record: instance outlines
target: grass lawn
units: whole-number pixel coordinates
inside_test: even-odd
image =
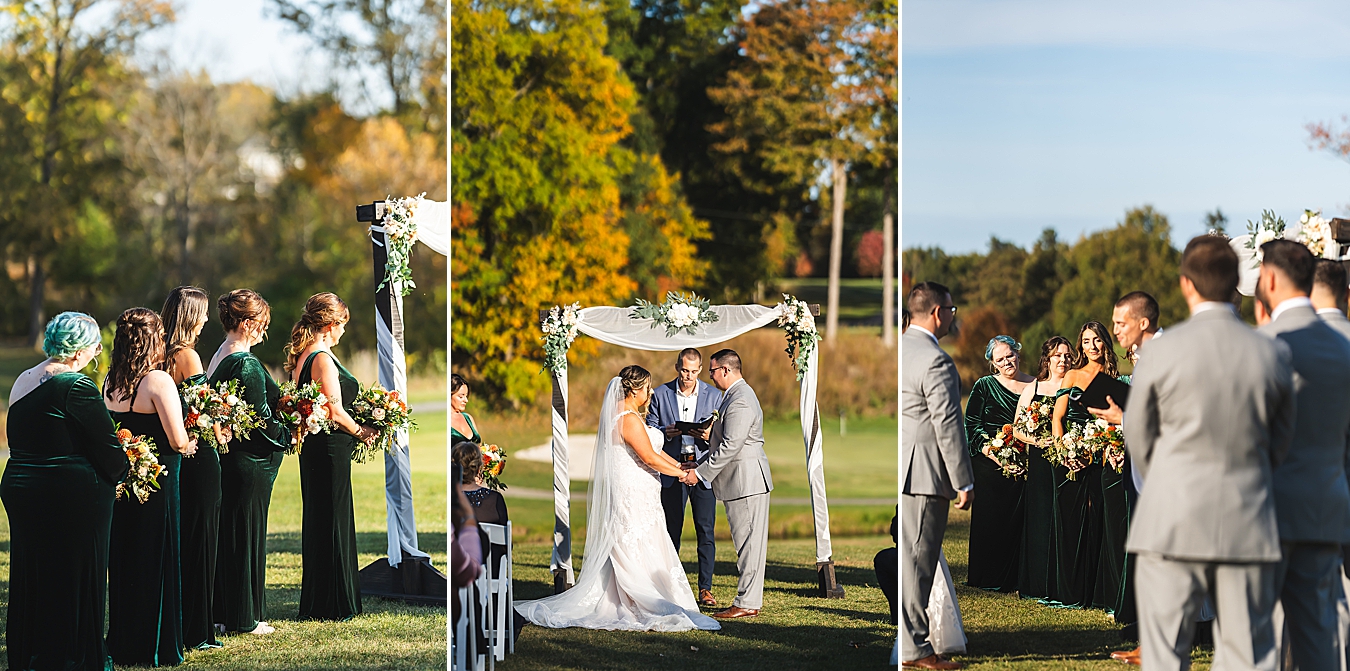
[[[1118,626],[1103,611],[1048,608],[1032,600],[1023,600],[1014,595],[991,592],[963,586],[967,573],[969,513],[952,509],[943,547],[957,588],[963,623],[968,639],[968,654],[955,656],[955,660],[965,663],[968,669],[1051,670],[1061,671],[1099,669],[1103,671],[1122,671],[1129,667],[1108,658],[1111,651],[1134,646],[1122,642]],[[1213,653],[1206,649],[1192,652],[1192,670],[1207,671]]]
[[[897,464],[896,419],[848,419],[846,435],[840,436],[838,418],[823,421],[826,491],[831,499],[893,499],[897,497],[896,472]],[[767,422],[765,429],[765,449],[770,460],[775,486],[773,497],[805,499],[809,496],[800,423],[794,422]],[[505,491],[517,543],[550,542],[553,526],[553,501],[513,497],[511,488]],[[830,504],[832,536],[887,534],[895,504],[871,505]],[[774,503],[769,512],[772,538],[812,538],[814,534],[809,505]],[[549,463],[509,460],[503,478],[509,487],[552,491],[552,467]],[[502,426],[503,432],[518,438],[521,447],[548,441],[546,432],[530,433]],[[585,501],[573,501],[570,509],[575,536],[582,537],[585,525]],[[480,428],[489,440],[498,440],[497,424],[487,416],[480,418]],[[723,511],[718,513],[717,537],[730,539]],[[572,492],[585,493],[588,484],[584,481],[572,481]],[[686,525],[684,537],[694,541],[692,523]]]
[[[530,670],[731,669],[786,671],[800,669],[886,669],[897,629],[889,623],[889,607],[877,584],[872,562],[877,551],[893,545],[889,536],[869,536],[836,539],[834,546],[837,574],[847,593],[844,600],[827,600],[812,596],[816,583],[813,544],[807,539],[770,541],[762,615],[757,618],[726,622],[720,632],[644,633],[526,627],[517,643],[515,653],[496,666],[504,671]],[[515,593],[518,600],[544,597],[552,593],[548,564],[551,546],[535,543],[515,545]],[[735,554],[729,543],[719,543],[712,591],[721,603],[729,606],[736,588]],[[680,554],[691,584],[697,584],[697,563],[693,544],[684,544]]]
[[[839,317],[841,322],[851,322],[872,319],[880,319],[882,311],[882,301],[883,289],[881,278],[844,278],[840,280]],[[828,286],[828,278],[796,278],[794,279],[781,279],[776,282],[780,290],[808,303],[818,303],[822,307],[818,323],[823,328],[827,310]],[[776,300],[781,300],[781,296],[772,295],[766,298],[766,302],[772,303]],[[894,289],[899,292],[898,281]]]
[[[182,668],[259,670],[382,669],[446,669],[447,617],[445,609],[411,606],[375,598],[363,599],[364,614],[344,623],[296,622],[301,576],[301,529],[302,511],[297,457],[287,457],[275,484],[269,516],[267,572],[267,619],[278,631],[265,637],[238,635],[223,638],[223,649],[191,652]],[[431,555],[433,564],[443,571],[447,566],[446,541],[446,421],[444,412],[418,414],[419,431],[412,434],[411,465],[420,547]],[[362,465],[354,463],[352,479],[360,566],[366,566],[387,552],[383,460]],[[0,601],[8,602],[9,530],[7,517],[0,515]],[[14,374],[41,359],[10,357],[6,348],[0,348],[0,384],[7,395]],[[410,398],[413,404],[444,401],[444,381],[416,384]],[[0,660],[5,655],[0,639]]]

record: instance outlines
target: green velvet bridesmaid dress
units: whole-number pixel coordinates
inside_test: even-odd
[[[354,436],[336,429],[330,434],[316,434],[306,437],[299,459],[303,508],[302,535],[302,576],[299,619],[346,620],[362,612],[359,581],[351,477],[352,453],[357,441]],[[359,382],[333,356],[333,362],[337,364],[340,390],[344,409],[350,414],[359,389]],[[312,381],[311,364],[320,352],[315,351],[306,359],[299,377],[300,385]]]
[[[1133,505],[1131,463],[1127,458],[1121,472],[1117,473],[1110,467],[1103,466],[1101,479],[1103,510],[1102,547],[1100,555],[1093,605],[1104,609],[1113,614],[1117,623],[1127,625],[1137,621],[1131,577],[1132,571],[1132,561],[1125,549]],[[1121,380],[1128,382],[1130,377],[1122,375]]]
[[[114,420],[135,435],[143,435],[153,442],[157,459],[168,471],[158,479],[162,489],[151,493],[145,504],[126,497],[114,502],[109,569],[107,648],[110,656],[117,665],[170,666],[183,662],[179,529],[179,478],[181,455],[170,447],[161,419],[157,413],[128,412],[111,412]]]
[[[1029,446],[1028,475],[1024,488],[1024,522],[1019,560],[1018,592],[1021,597],[1040,599],[1049,597],[1055,580],[1055,556],[1054,533],[1055,511],[1055,475],[1053,466],[1044,456],[1043,449]],[[1053,397],[1038,394],[1034,400],[1042,402],[1053,402]]]
[[[104,642],[105,598],[115,484],[125,476],[129,464],[115,437],[113,422],[93,381],[80,373],[66,372],[55,376],[12,403],[8,411],[7,434],[10,456],[0,483],[0,493],[10,525],[10,557],[6,635],[8,666],[12,670],[59,669],[74,671],[100,671],[113,668]]]
[[[972,508],[969,539],[969,556],[967,586],[1010,592],[1017,590],[1022,531],[1024,519],[1023,497],[1025,480],[1005,477],[998,466],[981,452],[988,440],[1004,426],[1014,421],[1018,395],[1011,392],[990,375],[977,380],[971,391],[966,409],[965,426],[979,504]]]
[[[1085,608],[1092,606],[1102,542],[1102,469],[1099,463],[1093,463],[1077,473],[1076,479],[1069,480],[1067,467],[1055,465],[1056,499],[1055,537],[1056,547],[1056,581],[1048,601],[1064,607]],[[1070,399],[1064,422],[1066,432],[1073,425],[1082,425],[1092,418],[1081,402]],[[1059,390],[1055,399],[1072,392],[1075,388]]]
[[[481,437],[475,425],[466,411],[461,414],[465,421],[470,427],[472,435],[465,436],[452,426],[451,429],[451,447],[460,442],[467,441],[473,442],[481,445],[482,441]]]
[[[215,635],[213,605],[221,506],[221,459],[215,448],[200,441],[195,456],[180,461],[179,485],[181,518],[180,529],[183,635],[184,645],[190,649],[203,649],[220,647]],[[199,384],[207,381],[204,373],[186,378],[183,384]]]
[[[240,380],[244,399],[265,423],[261,428],[253,430],[247,441],[237,438],[230,443],[228,453],[220,456],[221,474],[221,508],[213,611],[217,622],[230,632],[250,632],[265,618],[265,585],[267,516],[274,482],[290,440],[287,429],[276,420],[273,410],[280,395],[278,386],[258,359],[248,352],[237,352],[224,358],[209,380],[212,384],[231,379]]]

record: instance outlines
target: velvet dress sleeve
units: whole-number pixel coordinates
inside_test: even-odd
[[[80,451],[91,463],[100,477],[111,484],[115,484],[123,480],[129,469],[129,462],[117,439],[114,423],[94,382],[87,377],[81,376],[68,390],[66,400],[66,411],[74,426],[74,442]]]
[[[283,451],[290,448],[290,440],[286,427],[279,422],[274,412],[274,407],[280,396],[279,387],[257,359],[251,355],[243,358],[239,373],[239,379],[243,387],[244,400],[253,408],[263,422],[262,426],[254,431],[248,442],[251,446],[272,451]]]

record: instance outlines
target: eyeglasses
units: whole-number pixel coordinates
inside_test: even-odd
[[[954,305],[944,306],[940,305],[935,309],[946,309],[950,310],[950,314],[954,316],[956,313],[958,308]]]
[[[728,371],[729,373],[729,367],[725,366],[721,366],[719,367],[714,367],[709,369],[709,374],[710,376],[715,372],[719,370]]]

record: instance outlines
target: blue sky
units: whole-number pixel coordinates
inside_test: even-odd
[[[1350,163],[1308,148],[1305,124],[1350,115],[1350,2],[1154,2],[904,0],[902,7],[902,243],[904,247],[940,246],[952,253],[986,249],[990,235],[1029,245],[1047,225],[1067,240],[1116,224],[1130,207],[1151,204],[1170,219],[1178,244],[1203,231],[1203,214],[1219,206],[1229,218],[1229,231],[1240,231],[1265,208],[1295,220],[1305,206],[1342,217],[1350,213]]]

